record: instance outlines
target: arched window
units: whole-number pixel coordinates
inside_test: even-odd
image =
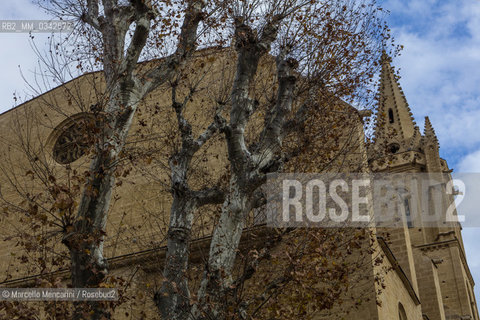
[[[404,204],[406,219],[407,224],[408,228],[413,228],[413,223],[410,208],[410,202],[409,198],[405,198],[404,200]]]
[[[389,153],[394,154],[398,152],[400,148],[400,145],[396,143],[391,143],[393,144],[388,145],[387,149]]]
[[[398,310],[399,316],[399,320],[408,320],[407,317],[405,310],[402,304],[400,302],[398,306],[399,312]]]
[[[394,116],[393,111],[390,107],[388,110],[389,123],[394,123]]]

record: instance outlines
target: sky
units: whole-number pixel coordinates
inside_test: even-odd
[[[448,161],[449,166],[459,173],[467,173],[480,172],[480,6],[480,0],[386,0],[381,3],[384,8],[390,11],[388,19],[393,34],[397,43],[403,45],[404,49],[400,56],[394,59],[393,64],[400,69],[401,85],[418,125],[423,129],[425,116],[429,116],[440,143],[440,155]],[[463,227],[463,236],[468,262],[476,283],[475,292],[478,306],[480,306],[480,228]]]
[[[441,156],[446,159],[455,172],[480,172],[480,0],[379,0],[381,5],[390,12],[388,20],[397,43],[405,46],[400,56],[394,59],[393,65],[399,68],[401,77],[400,82],[418,125],[423,129],[424,117],[428,115],[439,138]],[[0,33],[0,113],[14,106],[13,93],[26,99],[33,95],[21,74],[31,83],[35,82],[35,75],[38,71],[37,59],[31,47],[27,33]],[[3,0],[0,9],[0,20],[13,19],[43,19],[48,17],[28,0]],[[476,283],[476,298],[480,302],[480,255],[478,251],[480,240],[480,228],[464,228],[463,234],[468,261]],[[35,39],[39,47],[46,40],[47,34],[35,34]]]

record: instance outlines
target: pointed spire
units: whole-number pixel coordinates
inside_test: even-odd
[[[436,134],[432,125],[430,121],[428,116],[425,117],[424,135],[424,136],[429,138],[433,138],[438,141]]]
[[[439,153],[439,145],[438,140],[432,125],[427,115],[425,118],[425,123],[423,141],[425,155],[427,168],[427,172],[442,172],[442,168],[441,161]]]
[[[414,133],[410,141],[410,143],[408,147],[408,150],[414,150],[418,149],[421,143],[422,136],[420,130],[418,126],[415,126],[414,131]]]
[[[402,144],[408,142],[414,136],[416,125],[400,84],[398,82],[391,64],[391,59],[384,50],[381,61],[382,69],[380,78],[379,99],[379,103],[377,115],[377,121],[375,131],[376,140],[384,140],[377,142],[387,144],[394,142]]]
[[[437,137],[433,127],[430,121],[428,116],[425,117],[424,134],[424,143],[428,145],[428,144],[432,144],[439,148],[439,141]]]

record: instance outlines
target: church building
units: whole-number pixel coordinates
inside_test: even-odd
[[[37,279],[46,274],[68,279],[69,267],[55,268],[51,252],[45,251],[45,264],[30,265],[26,257],[22,263],[23,248],[35,250],[14,235],[22,234],[25,238],[48,234],[48,241],[58,241],[50,246],[55,253],[66,252],[56,233],[47,230],[46,226],[32,224],[31,216],[41,209],[30,207],[23,215],[18,208],[29,205],[24,199],[47,197],[43,191],[55,179],[82,186],[77,173],[88,167],[89,161],[86,150],[88,143],[82,137],[82,130],[92,119],[92,108],[104,85],[99,73],[89,73],[73,80],[0,115],[0,211],[0,235],[4,236],[0,242],[0,287],[38,287]],[[401,228],[380,228],[376,230],[375,248],[370,266],[360,271],[368,275],[370,284],[354,294],[373,298],[358,306],[353,303],[333,307],[334,312],[313,315],[310,319],[396,320],[480,320],[474,293],[474,281],[468,265],[462,238],[460,222],[450,226],[416,223],[410,219],[419,208],[413,198],[422,196],[409,189],[409,195],[402,200],[406,224]],[[129,180],[116,186],[106,233],[115,235],[106,244],[104,249],[112,272],[131,276],[136,279],[133,287],[146,289],[155,277],[161,276],[158,266],[165,256],[165,238],[171,201],[169,193],[163,191],[168,174],[150,174],[143,169],[152,164],[163,164],[154,154],[155,141],[167,141],[173,139],[167,133],[168,126],[176,121],[171,110],[162,117],[148,118],[146,110],[156,113],[163,112],[157,101],[167,101],[170,94],[161,87],[149,96],[131,131],[126,148],[135,153],[140,145],[146,156],[132,168],[126,167],[119,175],[125,174]],[[385,55],[383,60],[374,138],[371,143],[366,143],[363,131],[356,141],[362,151],[366,170],[374,174],[401,174],[405,176],[439,174],[449,177],[451,171],[447,163],[439,154],[439,142],[430,119],[426,116],[423,132],[417,126],[389,59]],[[192,254],[198,256],[208,248],[211,230],[201,229],[192,241]],[[158,319],[154,315],[145,317],[138,309],[155,309],[146,296],[145,304],[130,312],[128,317],[121,311],[113,319]],[[355,118],[361,128],[365,114],[347,105],[343,110]],[[199,166],[211,169],[211,176],[220,176],[223,165],[208,163],[204,165],[199,160]],[[217,159],[225,156],[224,145],[217,141],[211,148]],[[210,62],[217,69],[219,83],[231,70],[225,71],[219,62]],[[202,125],[208,114],[200,110],[195,116]],[[377,253],[384,257],[381,263],[374,263]],[[445,196],[441,201],[451,203],[454,198]],[[159,201],[156,195],[164,192],[164,200]],[[375,277],[381,273],[383,278],[381,284]],[[341,311],[349,308],[354,310],[345,314]],[[267,228],[256,221],[257,228]],[[158,178],[153,184],[153,177]]]

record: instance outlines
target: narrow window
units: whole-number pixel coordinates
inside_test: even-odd
[[[394,119],[393,110],[390,108],[388,111],[389,123],[394,123]]]
[[[408,320],[407,317],[405,310],[402,304],[400,302],[398,307],[399,311],[399,320]]]
[[[408,198],[406,198],[404,199],[404,203],[406,218],[408,228],[413,228],[413,223],[411,215],[410,207],[410,203]]]

